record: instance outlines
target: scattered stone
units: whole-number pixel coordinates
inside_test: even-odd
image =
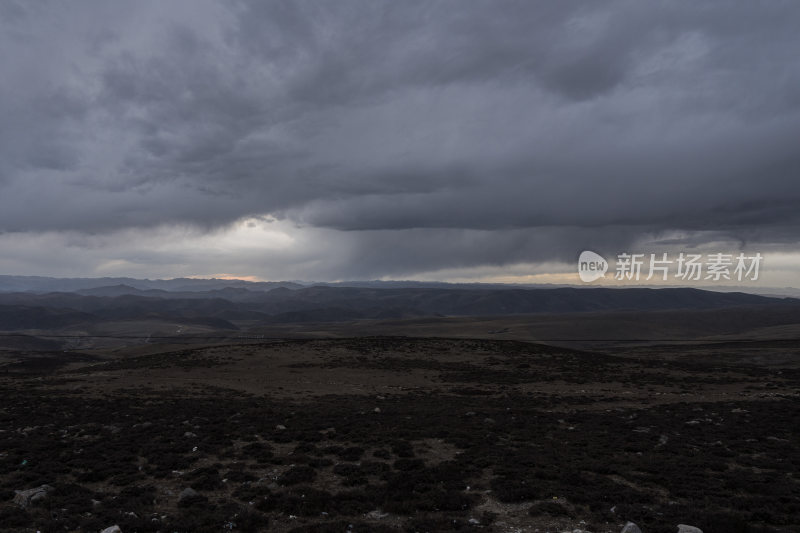
[[[114,525],[107,528],[101,531],[101,533],[122,533],[122,532],[118,525]]]
[[[488,417],[483,419],[484,424],[490,425],[495,424],[495,420],[491,418]]]
[[[465,416],[470,417],[472,417],[476,415],[477,414],[473,411],[469,411],[465,413]]]
[[[179,498],[179,502],[182,501],[189,500],[193,498],[196,498],[199,494],[194,489],[190,488],[186,488],[180,493]]]
[[[680,524],[676,527],[678,527],[678,532],[676,533],[702,533],[704,532],[700,529],[696,527],[688,525]]]
[[[621,532],[622,533],[642,533],[641,529],[634,523],[632,522],[627,522],[625,526],[623,528]]]
[[[54,489],[48,485],[41,485],[41,486],[31,489],[20,491],[16,491],[13,501],[15,503],[23,508],[27,508],[32,504],[42,500],[47,497],[47,492]]]
[[[378,407],[374,408],[373,412],[378,413],[382,412],[380,411],[382,410]]]
[[[182,507],[203,506],[208,504],[208,498],[200,494],[192,488],[185,488],[180,494],[177,503],[178,507]]]
[[[382,519],[388,516],[388,513],[383,513],[380,509],[376,509],[376,510],[371,511],[365,515],[367,519],[372,519],[377,520]]]
[[[282,425],[283,424],[279,424],[275,426],[275,429],[281,431],[286,430],[286,426]]]
[[[184,434],[184,438],[196,438],[197,436],[195,433],[186,431]]]

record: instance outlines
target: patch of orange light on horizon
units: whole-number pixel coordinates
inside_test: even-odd
[[[541,283],[564,284],[571,284],[582,283],[577,273],[545,273],[538,274],[511,276],[491,276],[481,280],[482,282],[497,283]]]
[[[208,279],[231,280],[237,280],[253,282],[260,282],[265,281],[257,276],[247,275],[239,275],[224,273],[217,273],[219,274],[207,275],[196,275],[186,276],[190,279]]]

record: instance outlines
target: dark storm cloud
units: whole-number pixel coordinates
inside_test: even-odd
[[[178,223],[211,230],[248,216],[268,215],[306,227],[340,230],[342,250],[335,276],[397,274],[441,268],[558,259],[570,260],[583,247],[623,248],[643,236],[670,232],[714,232],[734,241],[797,244],[800,225],[800,55],[800,6],[793,3],[709,2],[675,3],[607,2],[195,2],[120,4],[4,2],[0,12],[0,230],[14,232],[71,231],[97,233]]]

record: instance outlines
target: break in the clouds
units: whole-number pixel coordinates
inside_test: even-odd
[[[193,1],[179,2],[0,2],[0,263],[5,273],[166,276],[228,272],[271,278],[335,279],[494,271],[572,261],[585,247],[611,253],[644,244],[678,247],[713,245],[790,254],[800,241],[800,7],[792,2],[406,2],[372,1],[319,2]],[[781,280],[800,279],[800,266]],[[248,234],[247,223],[263,229]]]

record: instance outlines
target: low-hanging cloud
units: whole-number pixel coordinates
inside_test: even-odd
[[[313,259],[319,239],[297,240],[304,250],[282,251],[286,265],[317,263],[307,274],[328,278],[398,276],[441,269],[571,259],[584,247],[615,250],[670,231],[691,240],[712,233],[745,245],[796,247],[800,225],[800,58],[800,6],[782,3],[511,2],[204,2],[3,3],[0,12],[0,231],[30,235],[112,234],[175,226],[213,233],[249,217],[272,217],[301,231],[321,231],[332,248]]]

